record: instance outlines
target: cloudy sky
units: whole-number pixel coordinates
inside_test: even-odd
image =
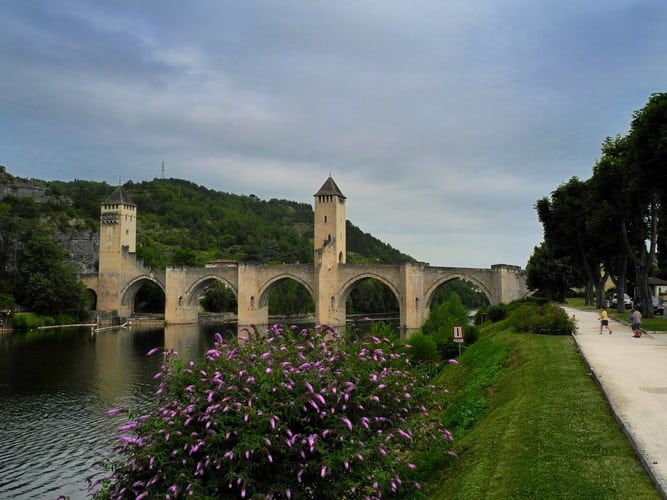
[[[502,263],[524,266],[543,235],[533,204],[573,176],[589,178],[605,136],[626,135],[633,112],[643,107],[651,93],[667,91],[667,3],[663,0],[477,0],[195,1],[1,0],[0,5],[0,162],[12,175],[48,180],[142,181],[164,176],[188,180],[215,190],[308,202],[330,173],[348,199],[346,216],[356,225],[398,249],[432,265],[482,267]]]

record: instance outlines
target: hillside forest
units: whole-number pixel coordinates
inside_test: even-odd
[[[171,178],[140,182],[127,181],[121,188],[137,206],[137,258],[150,268],[159,269],[169,266],[203,266],[208,262],[216,260],[272,264],[313,262],[313,209],[311,205],[282,199],[263,200],[254,195],[242,195],[217,191],[184,180]],[[74,250],[68,248],[70,240],[86,238],[93,242],[98,239],[100,207],[116,187],[106,183],[85,180],[63,181],[26,180],[9,174],[5,167],[0,168],[0,257],[4,264],[0,272],[0,306],[4,308],[20,308],[51,315],[66,314],[80,319],[87,310],[87,292],[75,276],[82,263],[73,261]],[[414,259],[360,229],[347,220],[347,261],[352,264],[410,262]],[[365,280],[356,286],[348,302],[348,313],[393,312],[398,310],[397,301],[389,289],[377,281]],[[271,296],[270,313],[287,315],[307,314],[314,311],[312,299],[300,285],[286,280]],[[229,311],[235,307],[235,297],[222,286],[211,286],[203,301],[204,308],[212,312]],[[158,312],[164,306],[162,294],[158,287],[145,286],[139,294],[135,308]],[[484,298],[467,283],[454,283],[441,291],[436,303],[442,301],[455,289],[475,308]],[[96,269],[97,247],[93,243],[90,252],[77,260],[89,260],[84,267]]]

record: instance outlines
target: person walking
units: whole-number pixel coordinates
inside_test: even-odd
[[[599,334],[602,334],[603,328],[607,329],[609,334],[612,334],[612,331],[609,327],[609,321],[607,312],[605,306],[602,306],[600,310],[599,318],[600,322],[600,330]]]
[[[633,307],[632,312],[630,318],[631,326],[633,333],[633,337],[637,338],[641,338],[641,328],[642,316],[641,312],[637,309]]]

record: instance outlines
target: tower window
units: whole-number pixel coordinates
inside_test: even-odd
[[[324,219],[324,223],[327,223],[327,217],[325,214]]]

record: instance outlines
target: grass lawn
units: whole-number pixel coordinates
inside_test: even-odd
[[[450,389],[450,397],[445,412],[445,422],[455,435],[454,448],[460,457],[442,466],[440,474],[427,482],[425,492],[433,499],[525,498],[544,499],[601,499],[610,498],[657,499],[661,497],[614,418],[606,402],[569,336],[545,336],[513,333],[505,330],[502,322],[484,328],[479,341],[464,352],[459,365],[447,367],[436,383]]]

